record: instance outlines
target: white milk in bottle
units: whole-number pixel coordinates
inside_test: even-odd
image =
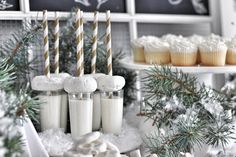
[[[92,123],[93,105],[93,101],[91,98],[90,93],[83,94],[81,93],[82,94],[70,95],[69,96],[69,105],[70,117],[71,129],[71,133],[73,138],[76,138],[82,135],[92,132]],[[83,95],[81,98],[79,97],[82,95]]]
[[[102,115],[102,128],[104,133],[111,133],[118,134],[120,133],[122,128],[123,110],[123,91],[121,90],[119,91],[107,92],[103,92],[101,96]]]
[[[101,106],[100,97],[100,93],[101,92],[98,91],[94,92],[93,97],[93,122],[92,129],[95,131],[100,129],[101,127]]]
[[[40,106],[40,116],[41,130],[43,131],[49,129],[56,128],[60,128],[60,123],[61,103],[61,96],[58,92],[60,91],[56,92],[43,92],[46,94],[43,94],[43,93],[38,96],[41,103]]]

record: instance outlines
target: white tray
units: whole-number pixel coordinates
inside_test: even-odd
[[[215,74],[232,73],[236,73],[236,65],[232,65],[218,66],[205,66],[198,65],[194,66],[170,66],[173,67],[173,71],[175,71],[177,69],[182,71],[185,73],[194,73],[198,74],[209,73]],[[154,66],[154,65],[142,63],[137,63],[135,62],[130,58],[127,57],[121,60],[120,61],[121,66],[122,66],[125,68],[133,70],[144,70],[155,67]],[[160,67],[162,66],[157,66]]]

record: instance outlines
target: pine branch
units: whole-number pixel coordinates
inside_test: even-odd
[[[160,135],[152,135],[151,138],[147,137],[149,140],[146,145],[151,145],[150,150],[152,153],[156,153],[160,156],[176,156],[176,150],[184,152],[190,152],[196,144],[201,145],[205,143],[213,145],[220,145],[224,147],[230,139],[233,139],[232,135],[234,126],[232,124],[232,118],[225,114],[235,106],[229,105],[231,99],[227,98],[224,94],[206,87],[204,84],[199,84],[195,78],[178,70],[172,71],[171,67],[155,67],[147,72],[147,77],[144,78],[145,90],[148,95],[146,99],[147,113],[143,115],[152,120],[155,125],[159,128],[163,127],[167,128],[166,132],[172,131],[172,133],[159,138]]]
[[[22,144],[23,144],[21,140],[22,136],[21,135],[17,135],[17,136],[5,139],[4,144],[5,144],[5,148],[8,150],[6,154],[5,153],[4,157],[21,157],[23,152],[22,149]]]
[[[30,70],[33,70],[31,63],[34,61],[29,61],[28,58],[28,53],[29,45],[30,47],[33,43],[37,43],[39,37],[38,35],[41,29],[41,25],[37,23],[32,27],[25,27],[12,34],[10,39],[6,41],[0,52],[0,58],[8,58],[8,64],[10,65],[14,65],[14,69],[17,79],[12,87],[16,89],[14,90],[19,90],[19,88],[22,84],[26,85],[27,83],[28,82],[24,80],[29,80],[28,76]],[[10,56],[8,55],[11,54]]]
[[[28,83],[28,86],[24,87],[22,87],[20,91],[16,94],[20,97],[19,98],[16,103],[18,104],[18,107],[16,111],[16,116],[24,121],[25,117],[28,117],[35,122],[39,123],[38,119],[36,115],[40,114],[39,113],[39,106],[40,102],[37,98],[33,96],[33,95]]]
[[[191,121],[189,119],[185,121],[179,121],[176,125],[176,126],[174,130],[167,130],[165,135],[154,134],[149,137],[150,136],[147,136],[148,142],[146,142],[148,148],[150,148],[150,140],[152,141],[151,148],[151,153],[154,153],[161,157],[163,156],[170,157],[175,157],[180,155],[180,152],[191,152],[194,145],[201,146],[202,142],[206,141],[203,137],[204,130],[205,126],[206,125],[200,122],[196,123],[196,119],[195,119]]]
[[[2,59],[4,60],[0,61],[0,86],[1,90],[9,90],[10,85],[11,85],[15,82],[13,82],[15,79],[14,72],[12,72],[14,68],[15,67],[11,65],[10,67],[7,63],[7,60],[6,59]]]

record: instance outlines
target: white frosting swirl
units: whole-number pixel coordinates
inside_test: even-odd
[[[236,51],[236,37],[234,38],[233,38],[229,41],[226,42],[226,44],[229,50],[230,49]]]
[[[132,41],[131,44],[133,46],[140,47],[144,47],[146,43],[154,41],[158,41],[160,39],[154,36],[143,36],[137,39]]]
[[[189,41],[193,43],[198,45],[205,41],[205,38],[202,36],[195,34],[191,35],[193,36],[188,37]]]
[[[221,36],[217,35],[213,33],[212,33],[205,38],[207,40],[217,40],[222,41],[222,40]]]
[[[215,40],[209,39],[199,45],[200,51],[203,52],[225,52],[227,51],[227,47],[225,43],[217,39]]]
[[[181,35],[177,35],[179,36],[172,34],[166,34],[167,35],[163,35],[161,38],[162,40],[168,42],[169,44],[173,44],[176,40],[177,41],[184,39],[185,38]]]
[[[170,47],[168,43],[164,41],[153,41],[148,43],[144,46],[144,50],[146,50],[143,52],[167,52],[169,51],[169,47]]]
[[[197,53],[197,45],[185,39],[181,39],[183,40],[179,40],[175,41],[172,45],[171,43],[170,49],[170,52],[173,53]]]

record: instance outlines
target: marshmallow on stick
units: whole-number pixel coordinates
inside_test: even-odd
[[[49,53],[49,49],[48,34],[48,30],[47,15],[47,10],[44,10],[43,13],[43,23],[44,37],[43,35],[44,39],[44,52],[45,66],[44,73],[49,79],[50,77],[50,68]]]
[[[58,74],[59,74],[59,14],[60,13],[56,12],[56,15],[54,23],[54,43],[55,41],[54,45],[55,59],[54,63],[55,69],[55,73]]]
[[[81,46],[82,46],[81,42],[81,38],[80,33],[81,35],[80,22],[80,18],[81,14],[80,16],[81,13],[79,8],[76,13],[76,36],[77,52],[76,51],[77,59],[77,71],[76,69],[77,73],[77,76],[82,76],[81,69]]]
[[[107,46],[106,44],[107,48],[107,61],[108,75],[112,76],[112,56],[111,41],[111,29],[110,14],[110,10],[106,11],[106,42]]]
[[[93,36],[92,41],[93,39],[92,52],[92,60],[91,64],[92,74],[95,74],[96,72],[96,59],[97,53],[96,55],[97,47],[97,42],[98,26],[98,16],[99,12],[97,11],[95,11],[94,14],[93,29]]]

